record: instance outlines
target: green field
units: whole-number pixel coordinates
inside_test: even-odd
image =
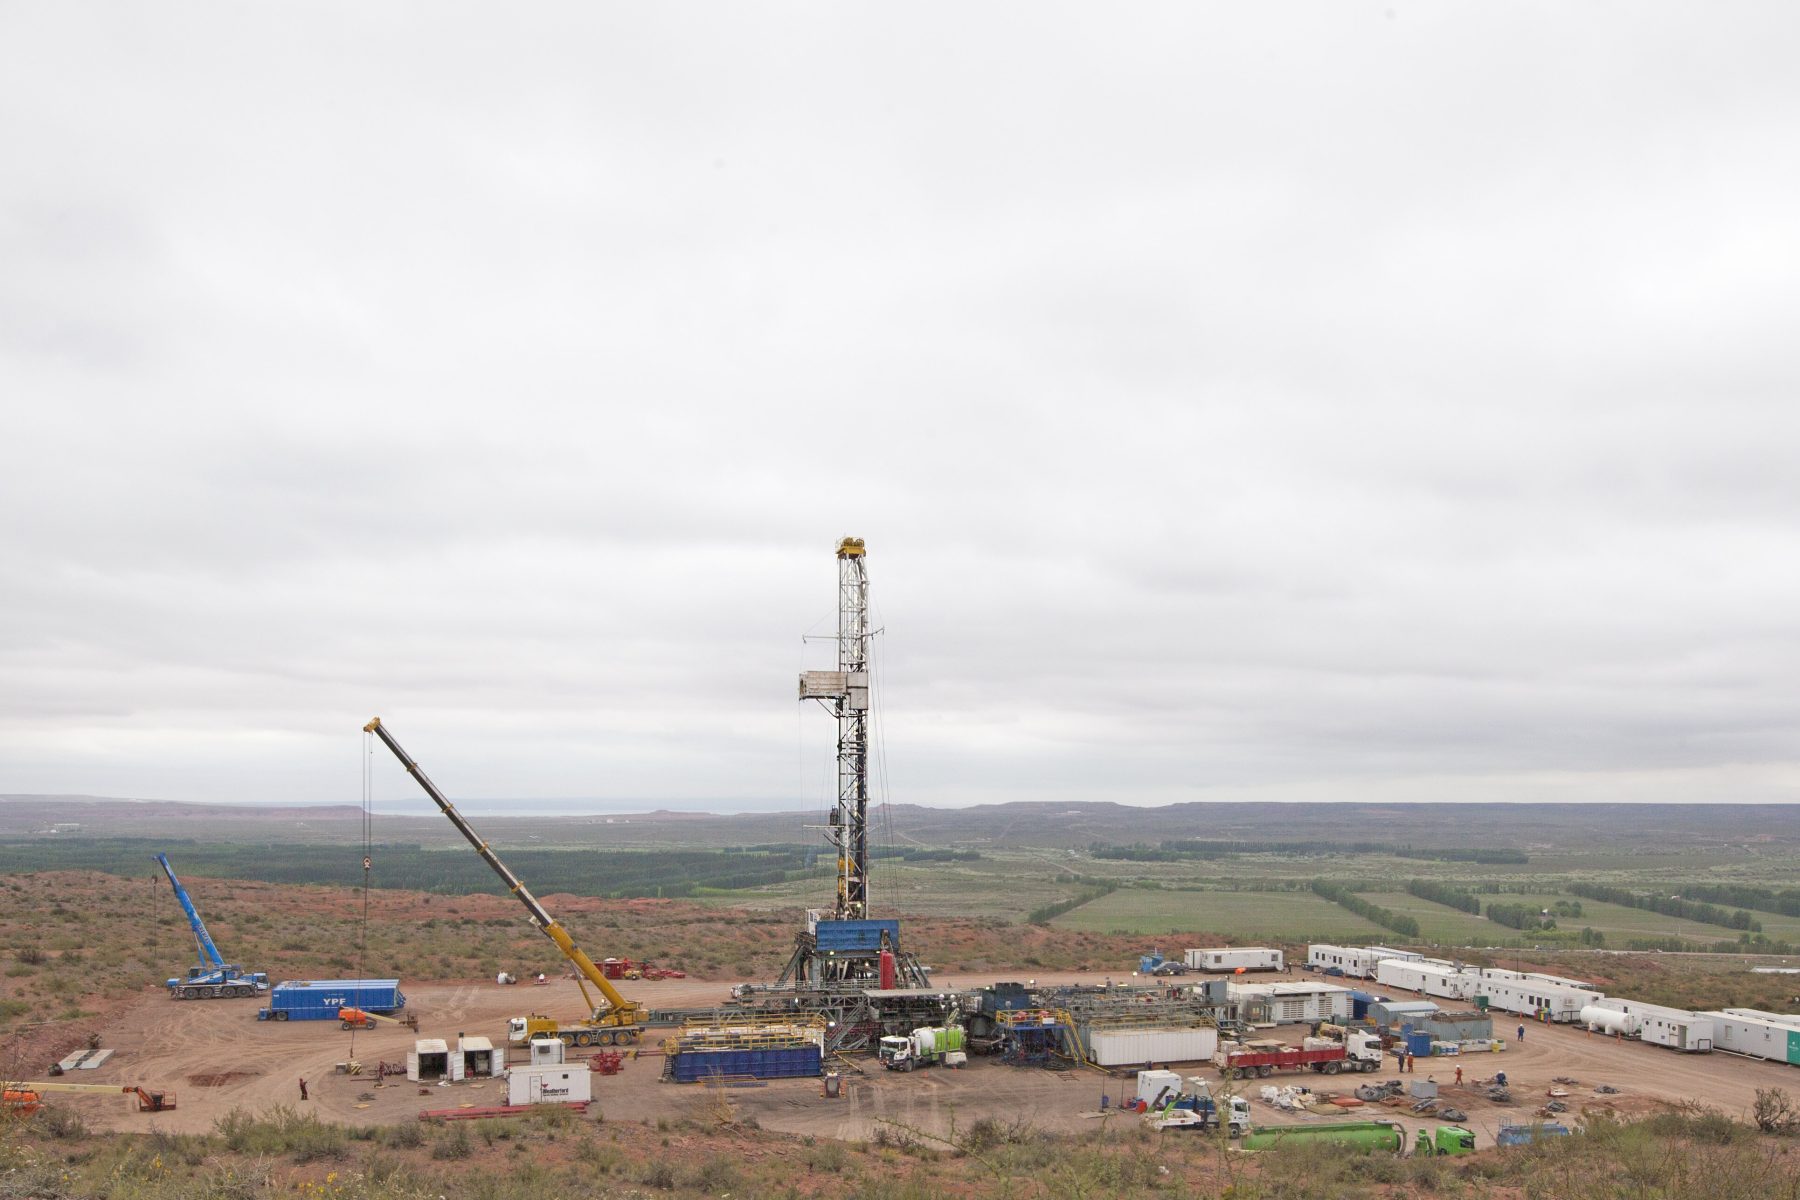
[[[1158,935],[1182,932],[1203,932],[1245,938],[1266,937],[1293,940],[1336,938],[1377,939],[1386,933],[1379,926],[1307,892],[1168,891],[1126,888],[1101,897],[1054,920],[1054,927],[1090,932]]]
[[[1578,899],[1583,908],[1583,917],[1565,919],[1558,924],[1574,929],[1589,926],[1603,933],[1610,944],[1620,945],[1632,938],[1659,938],[1678,937],[1709,944],[1737,939],[1739,931],[1630,907],[1551,893],[1538,893],[1521,896],[1509,895],[1495,899],[1550,907],[1557,899]],[[1763,922],[1765,934],[1774,938],[1793,939],[1800,922],[1793,918],[1761,913],[1755,915]]]
[[[1421,939],[1429,943],[1452,946],[1481,946],[1518,938],[1519,932],[1496,923],[1404,892],[1358,893],[1364,899],[1395,912],[1411,916],[1419,922]]]

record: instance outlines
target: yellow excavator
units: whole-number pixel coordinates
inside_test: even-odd
[[[649,1018],[645,1005],[625,998],[561,925],[491,849],[402,748],[376,716],[364,727],[364,732],[376,735],[390,750],[481,857],[505,883],[510,893],[526,907],[532,923],[568,958],[578,972],[576,980],[592,1012],[587,1020],[569,1027],[539,1013],[509,1019],[508,1042],[517,1045],[527,1044],[534,1036],[553,1036],[572,1046],[633,1044]],[[591,983],[601,996],[598,1000],[587,990]]]
[[[135,1095],[138,1112],[163,1112],[176,1110],[176,1095],[169,1091],[158,1091],[135,1085],[101,1084],[81,1084],[50,1081],[46,1082],[7,1082],[0,1089],[0,1108],[22,1115],[31,1115],[41,1107],[44,1094],[53,1093]]]

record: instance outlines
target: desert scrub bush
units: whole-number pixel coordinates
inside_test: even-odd
[[[432,1158],[442,1160],[459,1160],[468,1158],[473,1151],[472,1141],[465,1123],[454,1122],[436,1139],[431,1151]]]
[[[418,1148],[425,1143],[425,1132],[417,1121],[382,1128],[380,1140],[383,1145],[392,1148],[401,1149]]]
[[[712,1154],[695,1166],[688,1182],[695,1190],[708,1195],[717,1195],[741,1190],[742,1178],[737,1164],[726,1155]]]
[[[656,1157],[643,1164],[636,1173],[636,1181],[646,1186],[663,1190],[673,1190],[677,1185],[677,1174],[673,1164],[663,1157]]]
[[[809,1169],[829,1173],[839,1173],[844,1170],[848,1160],[848,1155],[842,1143],[828,1139],[807,1148],[804,1158]]]
[[[205,1161],[211,1149],[210,1139],[203,1135],[172,1133],[153,1127],[145,1136],[146,1143],[155,1156],[169,1163],[178,1162],[191,1167],[198,1166]]]
[[[1800,1110],[1786,1091],[1780,1088],[1757,1088],[1752,1109],[1752,1118],[1758,1129],[1765,1133],[1781,1136],[1793,1135],[1800,1127]]]
[[[302,1114],[285,1105],[277,1105],[260,1120],[236,1108],[217,1120],[214,1127],[228,1149],[238,1153],[270,1155],[291,1155],[296,1163],[345,1157],[348,1151],[348,1135],[343,1127],[324,1123],[313,1113]]]
[[[617,1172],[624,1162],[624,1154],[617,1146],[604,1144],[594,1141],[586,1141],[575,1152],[575,1158],[587,1168],[601,1175]]]

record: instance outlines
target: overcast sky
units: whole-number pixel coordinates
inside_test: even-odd
[[[1791,4],[1331,3],[1308,5],[0,4],[0,790],[218,801],[356,801],[364,720],[378,713],[451,795],[715,809],[818,807],[830,797],[830,718],[795,702],[795,673],[830,657],[801,636],[834,629],[837,537],[865,537],[879,625],[880,796],[930,805],[1014,799],[1800,800],[1800,9]],[[394,763],[379,762],[378,801],[422,804]]]

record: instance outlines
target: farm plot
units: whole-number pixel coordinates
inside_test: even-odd
[[[1183,932],[1206,932],[1245,938],[1263,937],[1293,940],[1340,938],[1351,939],[1377,939],[1387,932],[1377,925],[1307,892],[1170,891],[1126,888],[1101,897],[1054,919],[1054,927],[1091,932],[1118,932],[1153,935]]]
[[[1453,946],[1483,946],[1519,936],[1518,932],[1482,918],[1403,892],[1378,892],[1374,893],[1359,893],[1365,900],[1397,913],[1411,916],[1419,922],[1421,939],[1430,943]]]
[[[1551,893],[1521,895],[1510,894],[1491,898],[1505,902],[1521,903],[1548,908],[1559,900],[1576,900],[1582,905],[1583,916],[1559,919],[1558,926],[1574,929],[1591,927],[1604,934],[1610,946],[1621,946],[1632,938],[1681,938],[1709,944],[1737,938],[1737,932],[1720,927],[1625,906]],[[1491,897],[1483,896],[1484,903]]]

